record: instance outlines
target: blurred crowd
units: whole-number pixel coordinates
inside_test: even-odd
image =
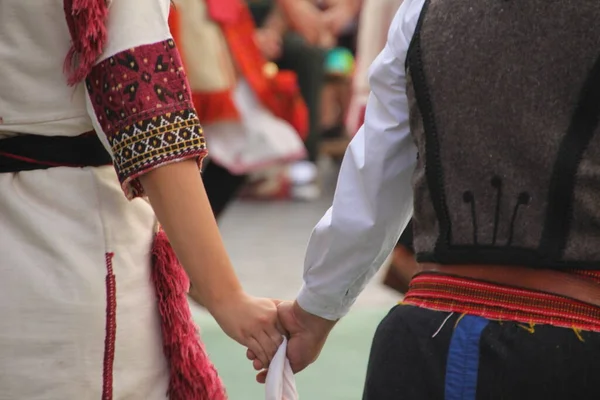
[[[369,91],[367,75],[368,67],[384,45],[389,24],[401,0],[203,0],[175,0],[170,19],[171,29],[181,51],[188,74],[195,104],[204,127],[209,149],[209,158],[204,167],[203,178],[213,210],[217,218],[236,197],[255,200],[315,200],[322,192],[317,162],[322,156],[340,161],[349,141],[361,124]]]

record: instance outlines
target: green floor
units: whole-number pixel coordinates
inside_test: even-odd
[[[360,400],[368,358],[369,349],[373,334],[379,322],[388,310],[384,309],[370,310],[361,309],[353,312],[340,322],[333,332],[318,361],[306,370],[297,376],[297,386],[301,400]],[[231,400],[261,400],[265,399],[263,387],[255,382],[252,367],[245,357],[245,350],[224,335],[210,316],[197,314],[196,319],[202,330],[202,336],[211,357],[219,371],[227,388]]]

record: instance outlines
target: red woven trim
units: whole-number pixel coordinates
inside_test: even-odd
[[[473,314],[489,319],[551,325],[572,328],[595,331],[600,331],[600,308],[571,299],[555,295],[462,278],[429,274],[423,274],[413,279],[405,298],[404,303],[442,311]]]
[[[103,369],[103,377],[102,400],[112,400],[113,396],[113,370],[115,350],[116,330],[116,282],[112,264],[113,253],[106,253],[106,265],[107,269],[106,284],[107,303],[106,312],[106,328]]]

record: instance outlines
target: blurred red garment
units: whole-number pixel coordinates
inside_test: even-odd
[[[199,82],[195,89],[192,81],[192,89],[195,105],[199,113],[199,119],[205,123],[217,122],[221,120],[237,120],[239,116],[231,96],[238,75],[242,76],[248,83],[262,104],[276,116],[288,122],[304,140],[308,132],[308,110],[301,96],[295,73],[288,71],[279,71],[276,66],[265,59],[254,40],[256,27],[246,4],[238,0],[196,0],[205,4],[208,19],[205,23],[218,25],[219,33],[215,35],[214,26],[205,29],[212,28],[215,39],[210,44],[207,36],[201,43],[197,42],[195,48],[180,46],[184,59],[192,52],[202,52],[207,46],[213,47],[212,51],[222,62],[214,64],[209,72],[207,66],[198,65],[205,61],[207,57],[188,64],[188,69],[205,69],[202,78],[225,82],[220,90],[211,90],[210,86],[215,82]],[[169,21],[175,41],[179,43],[185,40],[181,37],[189,34],[186,24],[181,22],[183,17],[176,7],[171,10]],[[233,71],[229,71],[223,66],[229,60],[233,65]],[[215,48],[222,44],[226,45],[226,52]],[[225,43],[218,43],[219,39]]]

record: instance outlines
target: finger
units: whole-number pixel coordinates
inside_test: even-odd
[[[268,370],[265,369],[257,374],[256,378],[257,382],[263,384],[266,382],[266,378],[268,373]]]
[[[248,349],[246,353],[247,358],[252,361],[256,359],[257,358],[255,354],[252,350]]]
[[[279,319],[279,317],[276,322],[276,328],[278,335],[282,338],[281,341],[282,342],[283,341],[283,337],[289,338],[289,333],[285,328]],[[281,345],[281,343],[278,344]]]
[[[281,334],[273,327],[267,331],[263,331],[254,336],[254,339],[256,339],[264,351],[266,356],[266,360],[259,357],[260,360],[264,363],[265,367],[269,365],[277,350],[282,339]],[[277,338],[279,338],[280,342],[276,342]]]
[[[262,370],[263,369],[266,367],[260,360],[256,359],[253,362],[253,368],[258,371]]]
[[[283,342],[285,336],[287,336],[287,332],[279,320],[279,318],[276,318],[276,323],[274,327],[269,327],[266,333],[267,333],[273,342],[275,348],[275,352],[277,351]],[[274,352],[273,356],[276,354]]]
[[[268,366],[269,362],[269,359],[266,353],[261,344],[256,338],[252,337],[248,340],[248,348],[255,354],[257,358],[263,365]]]

